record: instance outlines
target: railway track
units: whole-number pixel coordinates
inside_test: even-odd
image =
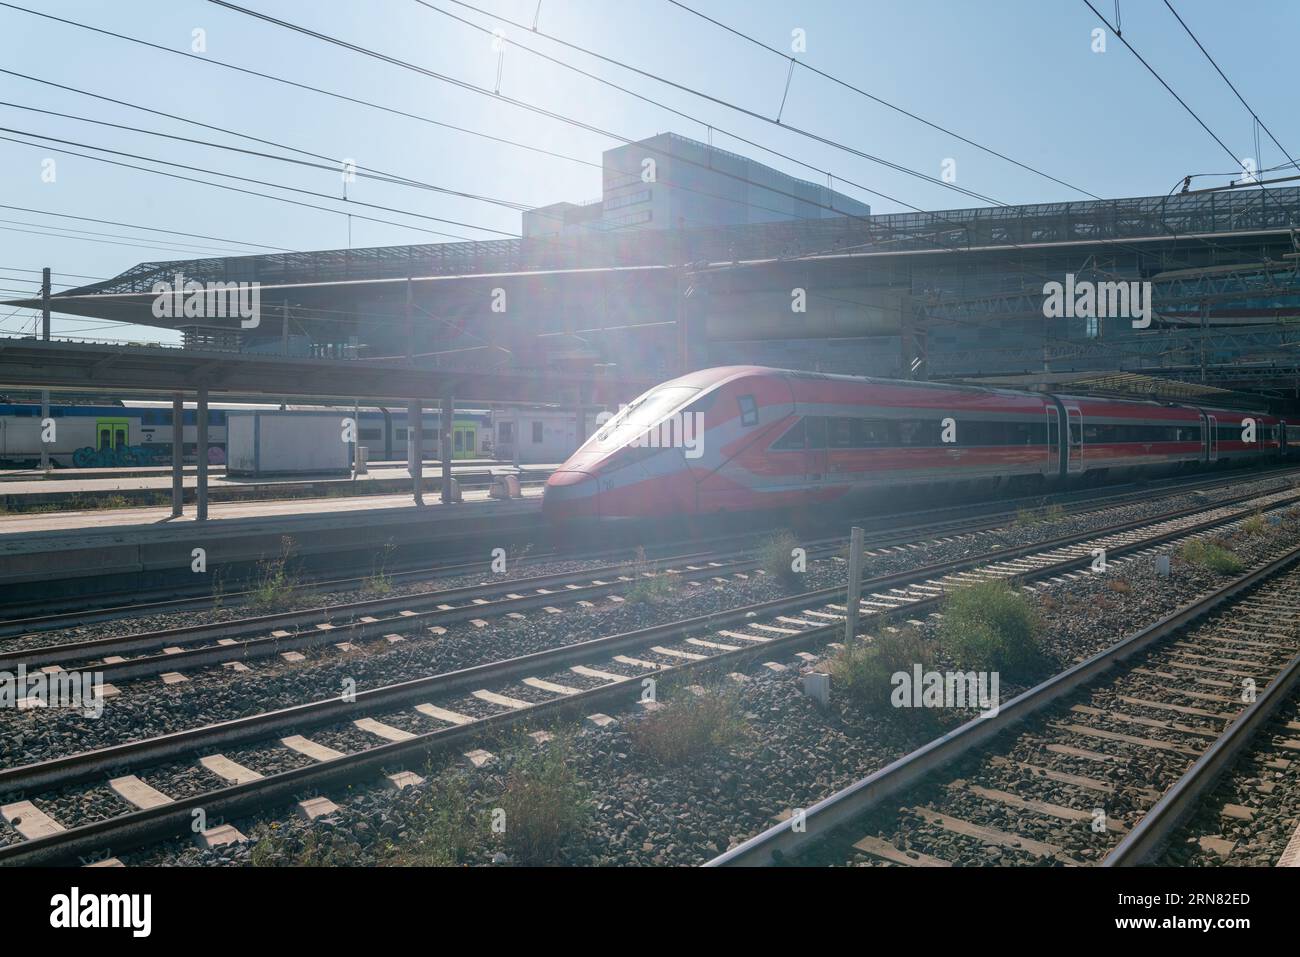
[[[300,661],[302,650],[335,646],[346,652],[364,642],[398,639],[427,630],[440,635],[447,627],[468,621],[480,623],[541,610],[557,614],[563,605],[591,603],[629,589],[638,577],[671,574],[679,581],[723,580],[722,575],[763,574],[763,560],[727,558],[721,553],[697,553],[645,562],[631,575],[627,563],[574,572],[487,583],[412,596],[377,599],[194,626],[0,652],[0,671],[38,673],[41,669],[94,670],[109,684],[208,667],[230,667],[277,655]],[[1195,507],[1038,543],[995,550],[864,581],[866,608],[893,610],[971,579],[971,569],[991,563],[1002,574],[1018,575],[1064,558],[1079,562],[1099,547],[1114,555],[1137,541],[1211,527],[1246,515],[1255,509],[1300,500],[1300,492],[1290,490],[1266,495],[1237,496],[1211,508]],[[825,558],[842,548],[842,538],[808,543],[809,558]]]
[[[1294,695],[1256,730],[1248,746],[1240,751],[1211,790],[1195,802],[1199,807],[1171,834],[1164,852],[1157,857],[1158,862],[1168,866],[1251,866],[1300,867],[1300,696]]]
[[[514,725],[537,724],[565,715],[585,715],[596,724],[611,720],[598,709],[638,709],[645,681],[686,681],[705,669],[730,672],[752,662],[828,646],[844,633],[844,588],[830,588],[583,642],[450,672],[0,771],[0,812],[13,828],[8,846],[0,847],[0,864],[55,863],[113,853],[188,831],[196,809],[212,821],[295,800],[333,786],[386,773],[395,787],[418,780],[410,771],[434,754],[455,752]],[[1029,549],[961,569],[924,569],[891,577],[893,583],[876,582],[860,605],[863,626],[935,609],[948,588],[985,578],[1032,580],[1072,573],[1091,562],[1094,548],[1106,548],[1111,559],[1140,554],[1213,528],[1231,527],[1256,508],[1267,510],[1293,503],[1300,493],[1288,492],[1253,499],[1249,510],[1224,506],[1059,545]],[[93,821],[59,820],[60,799],[87,790],[75,803]],[[213,842],[234,836],[223,831],[207,836]],[[272,752],[295,766],[266,761]],[[204,776],[201,788],[194,790],[195,774]]]
[[[715,858],[709,866],[750,866],[784,862],[938,867],[981,864],[1130,866],[1152,861],[1215,780],[1277,708],[1292,695],[1300,676],[1300,545],[1002,705],[995,714],[978,717],[803,811],[802,830],[779,824]]]
[[[1014,520],[1025,510],[1059,506],[1061,518],[1089,511],[1103,504],[1118,505],[1234,485],[1243,478],[1241,474],[1158,480],[1142,487],[1123,485],[1001,501],[956,505],[886,516],[867,516],[839,523],[841,527],[853,521],[868,523],[872,530],[869,549],[913,542],[920,538],[988,530]],[[129,601],[116,605],[87,605],[82,599],[72,600],[62,610],[53,610],[48,599],[34,605],[18,601],[0,603],[6,617],[0,623],[0,639],[126,618],[215,608],[218,601],[224,606],[236,606],[251,600],[256,589],[239,589],[215,597],[206,583],[203,594],[175,598],[175,587],[148,594],[132,594]],[[384,574],[393,585],[435,578],[488,573],[491,562],[462,551],[450,560],[430,566],[396,568]],[[289,593],[307,594],[321,589],[340,592],[366,589],[374,576],[331,578],[319,574],[292,585]],[[729,547],[739,550],[761,537],[758,532],[722,535],[691,543],[703,549]],[[527,566],[562,560],[567,556],[552,547],[521,559]],[[1264,479],[1300,476],[1300,469],[1285,466],[1253,473],[1252,478]],[[586,558],[612,558],[630,554],[631,548],[619,547],[584,553]],[[681,546],[682,541],[658,546],[655,550]]]

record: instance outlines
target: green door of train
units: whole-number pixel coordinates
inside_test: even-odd
[[[96,437],[95,448],[99,451],[125,449],[129,444],[129,430],[130,420],[123,418],[97,418],[96,423]]]
[[[475,458],[477,454],[477,423],[471,420],[456,420],[453,424],[453,442],[452,455],[453,459],[466,459]]]

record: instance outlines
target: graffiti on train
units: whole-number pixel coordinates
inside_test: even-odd
[[[108,447],[98,449],[87,446],[74,451],[72,457],[73,464],[80,468],[97,468],[152,465],[167,465],[170,458],[169,450],[145,446],[120,446],[116,448]],[[208,448],[209,465],[223,465],[225,460],[224,450],[217,447]]]
[[[75,450],[72,457],[74,466],[81,468],[114,467],[153,464],[158,458],[155,452],[142,446],[120,446],[116,448],[108,447],[98,449],[87,446]]]

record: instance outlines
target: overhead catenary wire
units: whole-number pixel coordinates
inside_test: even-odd
[[[609,137],[628,144],[640,144],[638,140],[618,134],[586,122],[473,84],[380,52],[285,21],[220,0],[208,0],[228,9],[349,50],[469,91],[558,121],[574,127]],[[631,95],[663,107],[671,112],[712,128],[738,141],[783,158],[841,182],[918,212],[925,212],[921,208],[841,175],[824,170],[796,158],[710,124],[601,78],[593,77],[599,81],[618,88]],[[663,155],[723,175],[727,174],[697,161],[665,151],[660,151]],[[995,205],[1006,205],[990,198],[965,191],[953,184],[945,184],[939,181],[939,185],[952,188]],[[865,219],[849,211],[833,210],[841,215]],[[476,29],[483,30],[479,25],[469,24]],[[538,52],[514,43],[531,52]],[[562,64],[571,69],[578,68]]]
[[[910,208],[914,208],[916,207],[912,207]],[[93,148],[95,147],[90,147]]]
[[[893,170],[994,205],[1010,205],[994,198],[945,181],[824,136],[778,120],[720,98],[551,36],[539,33],[547,38],[574,48],[589,55],[632,71],[760,121],[765,122]],[[853,182],[829,171],[820,169],[666,104],[507,37],[504,41],[549,62],[654,105],[683,118],[718,131],[733,139],[847,183]],[[297,25],[287,23],[238,6],[225,0],[208,0],[213,3],[301,31],[360,52],[365,52],[393,62],[393,58]],[[478,31],[491,34],[491,30],[423,0],[414,0],[420,5]],[[471,7],[481,14],[521,28],[516,21]],[[883,195],[865,186],[853,184],[876,195]],[[503,97],[509,102],[522,102]]]
[[[1123,44],[1175,99],[1184,109],[1227,154],[1240,166],[1240,161],[1234,152],[1213,131],[1173,88],[1118,31],[1117,27],[1113,26],[1097,10],[1089,0],[1081,0]]]
[[[1163,0],[1166,6],[1188,35],[1252,117],[1258,127],[1263,129],[1275,145],[1287,159],[1290,165],[1300,170],[1300,166],[1258,115],[1245,99],[1191,29],[1168,0]],[[1256,160],[1260,160],[1257,142],[1256,147]]]
[[[0,231],[54,238],[76,240],[110,246],[126,248],[135,248],[165,251],[171,253],[176,253],[193,258],[195,253],[191,250],[183,249],[147,241],[147,237],[138,237],[143,241],[137,243],[52,232],[8,226],[0,226]],[[223,255],[218,257],[210,256],[200,258],[231,258],[227,250]]]
[[[34,148],[81,157],[99,162],[235,192],[259,197],[343,216],[351,215],[357,218],[399,227],[431,235],[435,235],[465,241],[472,241],[467,237],[413,225],[332,208],[234,186],[223,183],[215,183],[205,180],[86,154],[63,148],[28,142],[10,137],[0,136],[0,141],[7,141]],[[327,194],[314,194],[331,199]],[[54,139],[49,137],[37,136],[42,139]],[[213,175],[227,175],[217,173]]]
[[[247,248],[258,248],[276,252],[294,252],[292,249],[218,237],[190,232],[91,217],[0,203],[0,209],[6,209],[105,225],[111,225],[140,230],[188,237],[196,239],[205,239]],[[104,277],[79,277],[95,279]],[[63,275],[77,275],[70,273],[63,273]]]
[[[601,169],[601,164],[475,130],[458,126],[367,100],[249,68],[170,48],[122,33],[38,11],[0,0],[0,7],[6,8],[66,25],[133,43],[158,51],[278,83],[411,119],[539,153]],[[438,79],[442,79],[459,86],[492,96],[516,106],[538,112],[599,134],[631,144],[639,141],[615,133],[575,121],[509,98],[497,96],[490,91],[451,78],[434,75]],[[872,190],[844,177],[832,174],[757,144],[751,144],[766,151],[785,158],[851,186],[859,188],[915,211],[923,211],[919,208],[887,194]],[[685,163],[704,169],[711,169],[707,165],[689,158],[670,153],[663,153]],[[852,218],[853,213],[822,204],[809,203]],[[747,183],[752,182],[742,177],[710,170],[732,179]],[[676,188],[708,195],[714,195],[677,184]],[[764,184],[754,184],[781,195],[789,195]],[[802,197],[794,196],[804,202],[809,202]],[[465,237],[451,236],[451,238],[466,239]],[[450,235],[443,233],[432,233],[436,235]],[[40,80],[35,82],[50,82]],[[413,229],[417,227],[404,226]]]
[[[127,101],[113,98],[18,72],[0,68],[0,72],[119,105],[219,132],[325,160],[332,158],[296,147],[231,129],[201,122],[190,117],[167,113]],[[178,136],[160,131],[120,124],[12,103],[0,102],[3,105],[131,131],[160,137],[173,138],[214,148],[226,149],[284,161],[295,162],[289,158],[242,150],[236,147]],[[732,196],[727,196],[675,183],[667,178],[660,178],[659,182],[680,190],[701,195],[754,209],[785,215],[787,211]],[[532,209],[530,205],[454,191],[428,185],[429,189],[435,189],[471,199],[478,199],[522,211]],[[423,186],[427,184],[394,174],[366,177],[400,185]],[[555,153],[551,153],[557,157],[598,169],[603,169],[601,164]]]

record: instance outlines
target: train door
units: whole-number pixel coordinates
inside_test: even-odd
[[[96,449],[101,451],[125,448],[129,445],[129,420],[116,418],[101,418],[96,420]]]
[[[827,433],[827,423],[825,418],[820,416],[810,416],[805,418],[806,439],[805,460],[805,480],[812,485],[819,486],[824,483],[828,470]]]
[[[1287,457],[1287,450],[1288,446],[1287,439],[1287,422],[1280,418],[1277,424],[1278,446],[1278,456],[1283,458]],[[0,444],[0,451],[4,447]],[[3,437],[0,437],[1,442]]]
[[[465,459],[474,457],[477,450],[477,433],[476,424],[472,422],[458,421],[453,424],[453,432],[452,455],[453,459]]]
[[[1206,415],[1207,437],[1207,461],[1214,462],[1218,460],[1219,445],[1217,419],[1214,415]]]
[[[1068,472],[1075,473],[1082,471],[1084,462],[1084,445],[1083,426],[1081,410],[1076,407],[1067,407],[1068,433]]]
[[[1047,420],[1047,462],[1048,474],[1052,477],[1060,477],[1060,412],[1055,406],[1044,409]]]

